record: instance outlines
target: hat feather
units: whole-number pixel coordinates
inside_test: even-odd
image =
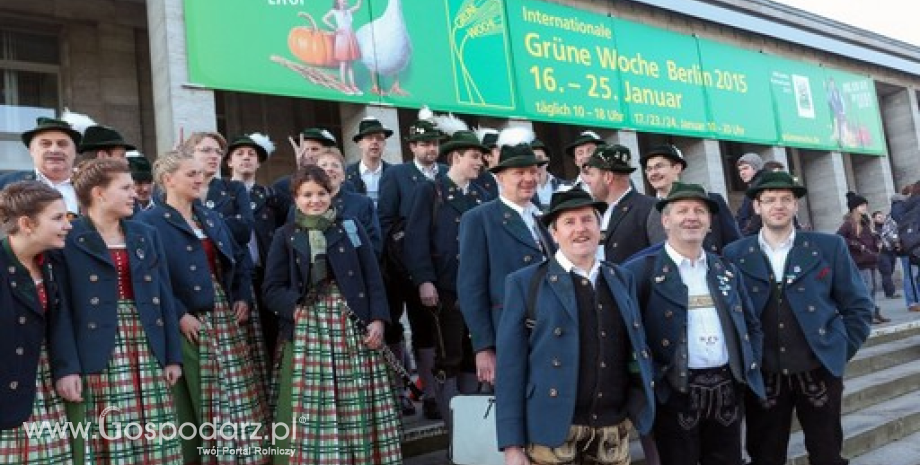
[[[439,130],[449,136],[453,136],[454,133],[463,130],[469,130],[468,125],[462,120],[451,114],[433,116],[433,121]]]
[[[524,127],[510,127],[500,131],[497,142],[497,146],[514,146],[522,144],[530,144],[535,138],[535,134],[531,129]]]
[[[88,127],[98,125],[95,121],[87,115],[73,112],[66,108],[65,108],[61,118],[63,120],[70,124],[73,129],[81,133],[83,135]]]
[[[268,155],[271,155],[275,149],[274,143],[270,140],[268,136],[261,133],[256,132],[249,135],[249,138],[264,149]]]
[[[425,104],[418,112],[418,120],[434,121],[435,116],[432,110]]]
[[[492,128],[479,126],[474,131],[474,132],[480,141],[483,141],[485,136],[489,134],[497,134],[500,132],[497,130]]]
[[[130,158],[137,157],[142,157],[144,156],[140,151],[136,150],[131,150],[126,152],[126,157]]]

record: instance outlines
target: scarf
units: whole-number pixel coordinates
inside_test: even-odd
[[[314,285],[318,284],[327,278],[327,244],[325,236],[325,232],[333,223],[336,216],[336,212],[334,208],[330,208],[320,215],[308,215],[303,213],[299,210],[295,210],[295,224],[307,232],[310,249],[311,271],[310,282]]]

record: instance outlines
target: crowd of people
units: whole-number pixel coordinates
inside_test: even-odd
[[[453,429],[450,402],[457,395],[491,393],[496,397],[497,443],[509,465],[578,463],[629,464],[629,429],[638,430],[648,464],[741,464],[744,448],[754,465],[784,464],[794,410],[802,426],[812,464],[842,465],[841,395],[843,369],[869,335],[869,323],[887,321],[873,301],[877,282],[891,298],[896,250],[896,214],[869,213],[866,198],[850,192],[847,215],[836,235],[808,231],[796,219],[800,200],[808,191],[780,166],[769,166],[754,152],[739,157],[738,174],[749,187],[735,216],[722,195],[680,180],[689,162],[675,145],[657,145],[637,155],[586,130],[564,148],[580,172],[570,181],[547,172],[551,151],[526,128],[473,129],[455,116],[421,112],[405,137],[412,159],[398,165],[382,160],[393,131],[371,116],[361,121],[352,138],[362,157],[347,165],[338,140],[324,128],[308,128],[290,139],[297,170],[269,185],[257,184],[258,171],[276,149],[267,136],[255,132],[228,139],[216,132],[194,132],[152,163],[110,126],[79,127],[77,118],[43,118],[21,136],[34,161],[34,170],[0,176],[1,261],[7,276],[0,288],[0,462],[55,464],[112,463],[401,464],[402,418],[419,414],[407,394],[406,352],[411,350],[421,387],[421,415]],[[118,428],[128,425],[194,425],[196,435],[130,435]],[[32,434],[41,423],[85,423],[104,435]],[[920,310],[914,277],[904,278],[909,310]],[[630,178],[640,168],[655,194],[643,195]],[[411,345],[404,340],[403,320],[411,325]],[[231,424],[235,434],[209,434]],[[917,267],[902,259],[908,277]]]

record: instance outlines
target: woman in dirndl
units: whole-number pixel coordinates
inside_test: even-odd
[[[3,276],[0,280],[0,464],[71,465],[73,461],[69,435],[54,435],[46,428],[65,425],[67,420],[63,400],[54,390],[48,344],[46,337],[51,321],[60,309],[60,297],[53,266],[46,257],[46,250],[64,247],[66,234],[71,228],[62,194],[37,181],[24,181],[9,185],[0,192],[0,228],[6,236],[0,240],[0,270]]]
[[[81,163],[72,180],[84,216],[75,220],[64,249],[54,254],[54,262],[62,272],[60,279],[64,304],[52,333],[52,354],[58,391],[67,401],[68,417],[72,423],[88,423],[96,434],[73,438],[75,462],[79,463],[106,464],[181,464],[180,439],[171,431],[178,423],[170,389],[181,377],[181,338],[175,313],[173,294],[165,264],[166,254],[156,230],[144,224],[126,219],[132,216],[136,194],[128,163],[125,159],[96,159]]]
[[[182,335],[183,376],[173,389],[179,422],[198,425],[201,433],[190,439],[182,435],[182,452],[185,463],[218,464],[264,464],[269,458],[258,453],[265,444],[259,437],[266,435],[264,430],[256,430],[256,425],[262,425],[267,414],[258,379],[241,324],[247,319],[251,305],[251,270],[246,250],[237,245],[220,215],[204,207],[199,200],[204,178],[202,165],[190,152],[172,151],[160,156],[154,164],[154,179],[165,193],[165,202],[138,215],[138,219],[154,227],[162,240],[172,251],[167,260],[169,276],[175,297],[175,306]]]
[[[286,224],[275,235],[267,259],[263,298],[269,310],[278,314],[283,341],[279,396],[275,422],[287,424],[296,429],[289,444],[294,450],[293,457],[275,457],[275,464],[345,464],[376,465],[401,463],[400,422],[396,400],[384,360],[377,351],[383,344],[383,329],[389,318],[384,288],[373,247],[359,221],[339,215],[331,205],[331,187],[329,178],[322,168],[311,165],[302,168],[292,177],[291,188],[296,207],[294,222]],[[349,319],[349,311],[366,326],[366,331]]]

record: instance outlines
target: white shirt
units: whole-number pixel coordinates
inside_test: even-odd
[[[70,178],[59,183],[55,183],[48,178],[42,173],[36,170],[36,180],[37,180],[53,188],[62,194],[68,213],[79,214],[79,203],[72,183]]]
[[[378,166],[377,169],[373,171],[361,161],[358,166],[359,173],[366,187],[368,197],[371,198],[376,206],[379,198],[379,183],[382,175],[383,165],[382,161]]]
[[[418,161],[414,159],[413,162],[418,170],[429,180],[434,180],[438,174],[439,168],[437,163],[434,163],[428,167],[421,165]]]
[[[553,183],[554,177],[552,174],[547,173],[546,182],[542,186],[538,186],[537,191],[537,195],[539,200],[541,204],[548,206],[550,203],[552,194],[554,193]]]
[[[688,368],[693,369],[712,368],[726,365],[729,359],[722,326],[707,281],[708,264],[705,253],[701,250],[701,255],[698,259],[692,260],[684,257],[666,242],[665,249],[668,255],[677,265],[682,282],[687,286],[689,299],[688,306],[687,337],[688,361]]]
[[[600,271],[600,261],[595,259],[590,270],[585,270],[577,267],[565,256],[561,250],[557,250],[554,257],[563,269],[568,273],[574,272],[577,275],[589,279],[594,287],[596,287],[597,281]]]
[[[603,231],[607,230],[613,213],[618,205],[623,199],[627,195],[633,190],[630,186],[622,195],[613,202],[609,203],[607,208],[602,218],[601,227]]]
[[[766,241],[764,237],[764,230],[762,227],[758,235],[758,240],[761,250],[767,258],[771,266],[774,277],[774,281],[778,283],[783,281],[785,268],[786,259],[794,244],[795,236],[795,229],[793,228],[788,238],[779,244],[776,249],[772,248]]]
[[[520,215],[528,229],[529,230],[539,245],[539,234],[537,233],[537,229],[535,215],[539,213],[539,209],[531,203],[528,203],[526,207],[522,207],[508,200],[502,196],[499,196],[500,201],[515,211]]]

